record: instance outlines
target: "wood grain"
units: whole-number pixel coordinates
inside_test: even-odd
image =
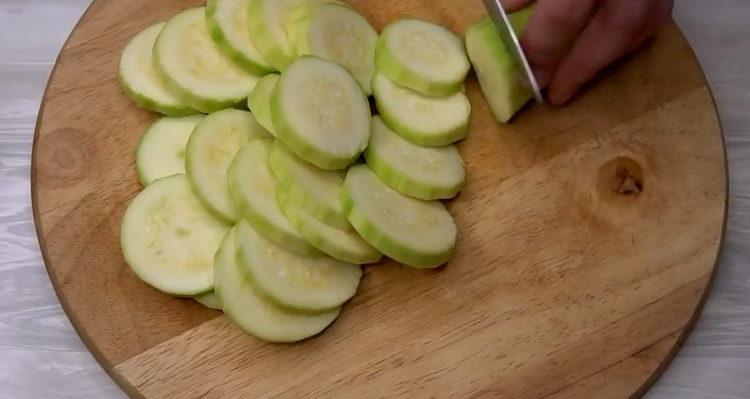
[[[89,1],[85,0],[0,0],[0,58],[0,398],[26,399],[31,398],[115,398],[123,394],[96,362],[73,329],[56,296],[42,261],[32,218],[29,181],[32,141],[37,114],[43,91],[56,57],[63,43]]]
[[[321,336],[295,346],[262,345],[192,302],[169,298],[141,284],[123,263],[118,244],[119,217],[139,187],[133,171],[132,151],[142,130],[154,116],[135,109],[119,92],[114,73],[121,48],[139,30],[190,4],[174,1],[95,2],[67,43],[48,87],[35,142],[33,176],[36,219],[47,267],[59,296],[78,331],[100,361],[130,394],[151,397],[235,396],[332,397],[540,397],[567,393],[601,397],[639,394],[672,355],[707,292],[722,239],[726,205],[726,174],[721,134],[709,90],[687,44],[675,26],[666,29],[650,46],[609,72],[608,76],[565,111],[531,106],[508,127],[494,123],[473,79],[467,84],[474,111],[472,134],[461,146],[469,174],[468,187],[451,206],[460,227],[460,241],[455,261],[437,272],[417,271],[391,264],[368,268],[359,294],[336,323]],[[459,32],[481,13],[479,4],[458,6],[454,1],[383,1],[375,3],[351,1],[379,27],[398,16],[412,15],[443,23]],[[644,190],[638,195],[620,195],[613,191],[621,174],[633,174]],[[604,375],[618,379],[616,384],[601,384]]]

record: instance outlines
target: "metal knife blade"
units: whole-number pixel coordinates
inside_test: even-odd
[[[501,39],[518,67],[518,77],[525,86],[531,88],[537,102],[543,103],[544,101],[540,86],[536,79],[518,38],[511,24],[508,16],[499,0],[483,0],[484,5],[490,17],[499,30]]]

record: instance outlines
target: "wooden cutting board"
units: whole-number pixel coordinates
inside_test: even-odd
[[[232,326],[226,318],[187,299],[170,298],[141,283],[124,263],[119,246],[119,224],[127,204],[141,188],[135,174],[133,153],[141,133],[156,115],[138,109],[121,94],[116,75],[120,53],[127,41],[142,29],[198,2],[179,0],[99,1],[89,8],[62,51],[45,95],[34,144],[32,189],[36,225],[47,268],[63,306],[83,340],[110,375],[133,397],[162,398],[314,397],[327,398],[617,398],[641,395],[668,363],[691,328],[710,287],[724,231],[727,183],[722,135],[712,97],[690,48],[676,26],[667,26],[651,44],[613,68],[572,105],[563,109],[532,105],[507,126],[493,121],[473,75],[466,85],[473,108],[472,132],[459,147],[467,163],[468,186],[450,205],[460,230],[456,258],[440,270],[418,271],[391,262],[368,267],[358,294],[345,308],[341,317],[320,336],[292,346],[261,343]],[[398,17],[413,16],[439,22],[460,33],[483,13],[480,2],[447,0],[351,0],[352,5],[367,16],[378,29]],[[621,190],[626,177],[640,192]]]

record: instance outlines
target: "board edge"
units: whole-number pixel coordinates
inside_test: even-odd
[[[724,129],[715,95],[701,63],[690,42],[679,25],[671,18],[670,23],[674,25],[683,41],[688,44],[689,53],[692,60],[702,76],[718,125],[721,142],[723,161],[723,186],[724,204],[723,220],[714,262],[701,296],[690,318],[684,326],[666,355],[650,375],[636,391],[629,398],[641,398],[650,390],[672,363],[692,332],[703,311],[705,305],[710,295],[724,250],[728,223],[729,199],[730,194],[728,157]]]
[[[46,246],[39,212],[36,185],[37,146],[49,90],[50,83],[55,77],[61,56],[67,49],[72,38],[92,9],[102,1],[94,0],[87,7],[71,30],[56,58],[47,80],[37,116],[32,144],[30,171],[30,184],[33,220],[36,235],[45,269],[50,279],[57,298],[75,331],[97,362],[112,379],[131,398],[146,398],[127,379],[116,371],[116,365],[112,364],[80,325],[74,313],[69,311],[70,307],[58,288],[57,280],[49,270]],[[691,316],[667,354],[638,389],[632,394],[630,398],[640,398],[652,387],[669,367],[691,333],[702,312],[708,298],[719,267],[719,263],[724,249],[728,222],[729,200],[729,176],[725,134],[716,99],[702,66],[692,46],[677,23],[673,19],[670,23],[674,25],[688,48],[692,59],[700,72],[711,101],[718,125],[722,148],[723,161],[724,209],[723,221],[716,254],[709,278]],[[121,363],[126,362],[130,359],[124,359]]]
[[[60,59],[69,46],[71,40],[83,22],[91,11],[101,1],[93,0],[86,8],[74,25],[57,55],[53,66],[48,77],[37,114],[32,143],[30,170],[30,185],[33,223],[44,266],[56,296],[66,316],[69,320],[75,332],[99,365],[115,383],[119,387],[131,398],[146,399],[135,386],[131,384],[115,370],[115,365],[110,362],[93,340],[82,327],[80,323],[59,289],[59,282],[49,268],[45,235],[42,227],[36,188],[37,184],[37,149],[43,117],[49,93],[50,84],[55,77]]]

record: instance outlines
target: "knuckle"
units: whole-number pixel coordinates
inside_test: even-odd
[[[661,25],[665,23],[670,19],[673,12],[674,6],[674,0],[654,0],[656,4],[652,6],[656,10],[653,14],[652,18],[654,24]]]
[[[611,0],[611,7],[607,8],[605,18],[607,22],[608,31],[620,37],[623,42],[630,43],[629,48],[633,48],[639,45],[645,40],[655,35],[661,27],[669,21],[672,13],[673,5],[673,0]]]
[[[609,16],[613,28],[624,33],[641,33],[648,31],[655,30],[668,21],[672,13],[674,0],[643,0],[639,1],[629,0],[614,0],[620,3],[620,7],[613,8]]]

